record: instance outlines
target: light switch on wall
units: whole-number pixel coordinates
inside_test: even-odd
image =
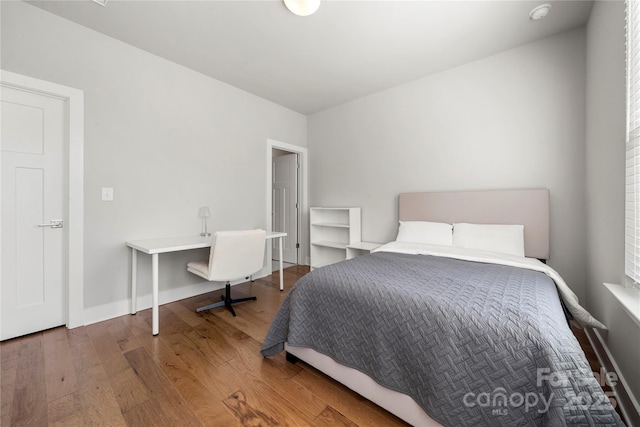
[[[113,188],[111,187],[102,187],[102,200],[105,201],[113,201]]]

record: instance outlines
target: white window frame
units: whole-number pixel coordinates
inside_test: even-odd
[[[626,0],[626,85],[627,99],[625,183],[625,275],[634,283],[640,282],[640,2],[633,0]]]

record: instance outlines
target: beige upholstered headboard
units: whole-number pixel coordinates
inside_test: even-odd
[[[524,224],[525,256],[545,260],[549,258],[549,189],[526,189],[524,190],[500,190],[478,191],[403,193],[399,194],[398,209],[399,220],[406,221],[425,221],[454,223],[461,222],[481,224]]]

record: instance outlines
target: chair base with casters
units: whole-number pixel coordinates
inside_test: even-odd
[[[243,278],[248,279],[263,267],[265,247],[265,231],[260,229],[254,230],[228,231],[217,232],[213,236],[208,260],[188,262],[187,270],[209,281],[225,282],[225,293],[222,297],[222,301],[195,309],[199,312],[224,306],[236,317],[232,304],[258,299],[255,296],[235,299],[231,298],[231,281]]]
[[[231,298],[231,287],[228,281],[225,286],[225,294],[221,296],[222,301],[205,306],[197,308],[195,312],[200,312],[205,311],[210,309],[224,306],[231,312],[234,317],[236,316],[235,310],[233,309],[232,304],[253,300],[257,300],[256,296],[240,298]]]

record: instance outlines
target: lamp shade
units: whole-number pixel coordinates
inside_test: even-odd
[[[300,16],[307,16],[312,14],[316,12],[320,6],[321,0],[284,0],[286,7],[293,13]]]
[[[211,216],[210,210],[208,206],[207,208],[206,206],[204,207],[200,207],[199,210],[198,217],[203,218],[207,218]]]

